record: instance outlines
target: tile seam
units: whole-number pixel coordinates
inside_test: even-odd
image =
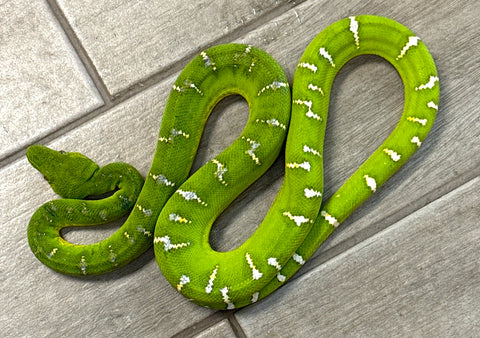
[[[105,105],[110,105],[112,101],[112,96],[100,75],[97,69],[77,35],[61,8],[55,0],[46,0],[47,3],[56,20],[66,36],[75,52],[83,65],[87,73],[101,97]]]

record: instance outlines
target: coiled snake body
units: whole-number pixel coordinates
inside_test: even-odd
[[[57,152],[42,146],[32,146],[27,151],[28,159],[49,181],[55,191],[64,198],[46,203],[35,212],[28,227],[29,244],[37,258],[52,269],[71,275],[83,275],[104,273],[123,266],[142,253],[153,243],[157,261],[166,279],[183,295],[201,305],[214,308],[231,309],[255,302],[269,294],[292,276],[336,227],[387,180],[420,146],[432,126],[437,109],[439,94],[438,78],[434,62],[422,41],[405,27],[390,19],[374,16],[358,16],[340,20],[322,31],[309,45],[298,64],[291,95],[289,84],[280,66],[266,53],[251,46],[236,44],[220,45],[204,51],[187,65],[174,84],[165,109],[153,162],[145,182],[133,167],[122,163],[114,163],[101,168],[81,154]],[[323,177],[322,151],[331,87],[336,74],[343,65],[354,57],[363,54],[377,54],[395,66],[403,81],[405,90],[404,111],[396,128],[384,142],[326,203],[322,205]],[[228,252],[215,252],[209,245],[209,231],[215,219],[238,194],[265,172],[280,151],[288,130],[284,183],[265,219],[252,236],[238,248]],[[208,116],[218,101],[229,94],[241,94],[249,104],[250,117],[240,137],[230,146],[187,179]],[[132,209],[131,214],[123,226],[109,238],[93,245],[77,245],[66,242],[60,235],[62,227],[106,223]],[[89,195],[96,195],[117,189],[112,195],[99,201],[79,200]]]

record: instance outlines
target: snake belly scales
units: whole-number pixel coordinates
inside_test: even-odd
[[[238,308],[258,301],[283,284],[298,270],[335,228],[388,179],[420,146],[434,122],[439,98],[439,80],[434,62],[424,43],[407,28],[391,19],[366,15],[346,18],[327,27],[309,45],[298,64],[291,89],[282,69],[270,55],[252,46],[237,44],[218,45],[202,52],[187,65],[176,80],[168,99],[151,168],[144,182],[136,169],[124,163],[112,163],[100,168],[93,161],[78,153],[58,152],[37,144],[28,148],[27,156],[32,165],[42,173],[62,199],[47,202],[34,213],[28,227],[29,244],[36,257],[47,266],[62,273],[79,276],[105,273],[124,266],[153,245],[157,262],[165,277],[176,290],[199,305],[222,309]],[[405,95],[404,110],[397,126],[380,147],[371,155],[327,202],[322,204],[323,178],[322,152],[330,93],[335,76],[344,64],[356,56],[365,54],[379,55],[392,64],[403,80]],[[281,151],[286,136],[285,175],[282,187],[264,220],[251,237],[237,248],[228,252],[217,252],[209,245],[209,232],[216,217],[249,185],[264,173]],[[250,115],[245,128],[237,140],[188,178],[206,121],[214,106],[224,97],[238,93],[249,103]],[[111,237],[90,245],[72,244],[63,239],[60,232],[63,227],[103,224],[130,212],[128,219]],[[114,193],[102,200],[84,200],[86,196],[103,194],[110,191]]]

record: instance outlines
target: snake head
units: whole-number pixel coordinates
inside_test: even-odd
[[[55,192],[64,198],[84,198],[87,194],[83,192],[89,180],[99,168],[97,164],[85,156],[79,153],[73,152],[56,151],[44,146],[38,145],[33,145],[28,148],[26,152],[27,158],[33,167],[42,173]]]

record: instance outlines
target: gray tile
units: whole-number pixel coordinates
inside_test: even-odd
[[[261,302],[236,313],[239,323],[248,336],[283,336],[296,337],[341,336],[459,336],[473,337],[480,335],[480,265],[480,230],[477,223],[480,212],[480,179],[476,178],[454,191],[347,251],[288,284]]]
[[[138,260],[117,273],[89,279],[70,278],[51,271],[35,259],[28,246],[26,231],[29,219],[37,207],[55,196],[40,174],[30,167],[24,158],[0,170],[0,179],[3,185],[1,202],[5,212],[0,213],[0,223],[13,232],[0,238],[0,277],[2,288],[0,301],[3,305],[0,311],[0,325],[5,336],[146,336],[170,336],[210,315],[212,311],[194,305],[176,292],[164,279],[153,257],[153,251],[149,251]],[[102,165],[110,162],[123,160],[135,165],[145,176],[153,153],[166,94],[171,85],[171,79],[163,84],[150,89],[101,116],[68,133],[50,144],[53,148],[83,152]],[[66,239],[79,243],[91,243],[105,237],[116,228],[109,226],[106,230],[94,229],[69,232]],[[142,130],[135,133],[131,136],[133,130]]]
[[[377,4],[355,1],[346,6],[308,1],[237,40],[264,48],[276,58],[292,79],[296,63],[309,41],[328,24],[342,17],[361,12],[388,15],[408,25],[424,39],[436,59],[442,83],[442,99],[437,121],[431,134],[418,153],[394,178],[347,221],[318,253],[337,248],[336,255],[348,248],[344,243],[361,241],[441,195],[478,173],[480,159],[476,145],[479,139],[475,89],[479,71],[473,55],[480,38],[475,18],[478,11],[473,1],[405,3],[387,1]],[[0,238],[0,279],[6,290],[0,297],[0,304],[8,304],[0,312],[0,325],[8,335],[58,334],[93,335],[135,334],[153,336],[161,332],[168,337],[208,316],[211,312],[188,303],[163,281],[151,252],[123,272],[94,280],[81,281],[54,274],[34,259],[28,247],[25,231],[30,216],[38,205],[54,197],[45,182],[23,159],[0,169],[2,188],[0,223],[12,232]],[[336,80],[325,149],[326,169],[326,194],[330,195],[388,134],[400,113],[403,99],[401,82],[391,67],[375,58],[361,58],[351,62]],[[133,164],[145,175],[151,162],[164,102],[174,78],[168,79],[52,142],[55,148],[82,152],[101,164],[121,160]],[[271,171],[227,209],[216,223],[211,240],[215,248],[226,250],[238,246],[252,233],[267,210],[282,182],[283,164],[281,158]],[[102,41],[87,51],[108,54],[108,47],[120,62],[110,75],[110,88],[122,88],[131,84],[137,74],[143,74],[144,66],[129,59],[124,70],[122,63],[132,45],[121,45],[128,33],[124,32],[115,42],[118,46],[108,46],[109,42],[122,27],[122,19],[132,30],[136,23],[125,12],[132,4],[108,2],[114,5],[103,12],[109,4],[92,2],[82,10],[87,13],[80,22],[65,6],[67,16],[84,43],[87,38],[79,27],[106,20],[105,27],[120,28],[87,33]],[[234,140],[247,118],[246,104],[240,100],[227,100],[228,106],[222,102],[210,120],[194,168],[198,167]],[[456,266],[434,260],[435,256],[444,258],[444,246],[428,242],[431,254],[434,273],[443,274],[435,268],[446,266],[454,272],[463,273],[472,264],[455,257]],[[317,322],[317,302],[309,303],[311,307],[302,308],[304,298],[311,298],[311,293],[294,298],[284,308],[297,308],[305,317],[298,320]],[[418,292],[401,289],[407,311],[411,295],[420,295],[428,305],[428,287],[420,279]],[[114,230],[110,228],[99,235],[89,230],[67,234],[78,241],[92,241]],[[166,58],[168,64],[181,60],[198,48],[174,52]],[[393,271],[394,256],[388,256],[379,271]],[[269,316],[259,313],[257,323],[267,331]],[[150,64],[155,55],[139,56],[140,63]],[[437,319],[443,314],[441,305],[433,304],[439,311],[427,318]],[[433,219],[438,209],[427,209],[425,219]],[[165,64],[156,63],[145,75],[164,68]],[[196,33],[209,41],[214,41],[204,30],[197,29]],[[273,323],[291,315],[287,310],[286,314],[276,313]],[[164,35],[176,34],[176,20]],[[169,17],[186,15],[170,8]],[[428,324],[415,322],[427,332],[432,332]],[[315,281],[315,285],[335,287],[337,279],[326,285]],[[346,256],[366,248],[360,246],[348,251]],[[397,285],[390,279],[385,279],[387,289]],[[135,9],[132,18],[143,15],[142,9]],[[322,271],[334,263],[328,262],[315,270]],[[415,269],[398,263],[405,273]],[[460,254],[465,251],[452,234]],[[470,310],[471,300],[465,299],[465,311]],[[142,41],[141,31],[131,39]],[[455,307],[454,300],[447,299],[446,304]],[[353,274],[351,283],[361,283]],[[271,312],[275,306],[266,306],[265,312]],[[357,300],[363,297],[361,284]],[[368,261],[369,251],[361,256]],[[446,253],[457,251],[448,246]],[[301,326],[293,326],[299,332],[303,332]],[[375,239],[384,237],[383,231]],[[457,217],[468,217],[468,212]],[[157,43],[150,33],[149,39]],[[381,301],[370,294],[374,301]],[[332,276],[341,279],[342,274]]]
[[[475,91],[477,79],[480,75],[480,65],[470,57],[480,46],[480,30],[474,23],[478,9],[474,1],[448,2],[425,2],[409,6],[404,3],[387,2],[381,6],[357,1],[348,6],[329,6],[313,1],[307,1],[238,40],[259,46],[267,51],[283,66],[291,79],[297,63],[308,43],[327,25],[350,14],[369,13],[391,17],[405,24],[422,37],[434,56],[440,76],[441,88],[440,108],[432,131],[419,150],[398,172],[349,218],[315,254],[316,258],[333,248],[337,253],[366,238],[471,178],[480,173],[480,156],[478,152],[480,136],[480,121],[478,117],[478,99]],[[342,69],[335,80],[328,119],[324,153],[325,197],[331,196],[341,185],[384,140],[395,126],[401,113],[403,104],[403,86],[397,73],[387,62],[375,57],[362,57],[353,60]],[[242,244],[259,224],[244,218],[234,225],[218,229],[222,241],[232,248]],[[283,174],[282,165],[278,166],[268,173],[270,186],[281,185]],[[272,201],[277,189],[266,192],[266,199]],[[258,197],[253,193],[243,197],[245,203]],[[445,39],[445,31],[449,32],[457,39]],[[243,231],[243,235],[234,230],[237,226]],[[265,214],[253,212],[261,218]],[[434,12],[430,11],[432,6],[438,9]]]
[[[214,338],[219,337],[217,338],[224,337],[236,337],[236,336],[233,330],[228,321],[228,320],[225,319],[219,323],[211,327],[210,327],[194,337],[199,338]]]
[[[30,143],[34,139],[38,139],[83,114],[101,105],[102,101],[91,80],[49,9],[45,1],[35,1],[19,0],[0,3],[0,41],[1,45],[0,56],[0,159]]]
[[[167,69],[174,63],[214,42],[214,41],[256,19],[263,14],[276,7],[282,5],[282,1],[263,1],[259,0],[237,1],[169,1],[116,1],[99,2],[94,0],[75,2],[59,0],[59,4],[95,65],[111,93],[116,93],[157,72]]]

